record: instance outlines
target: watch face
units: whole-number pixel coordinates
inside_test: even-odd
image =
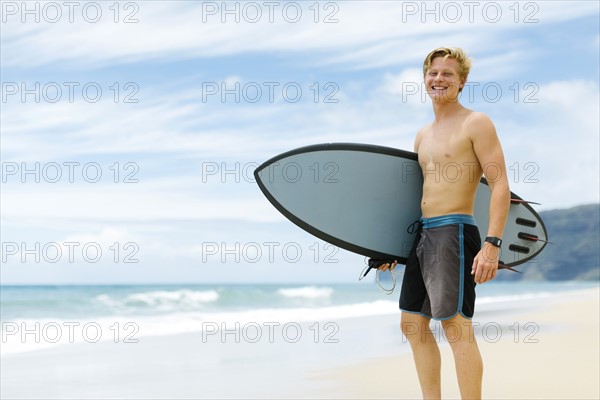
[[[487,237],[485,241],[489,242],[495,246],[498,247],[500,247],[502,243],[502,239],[501,239],[494,237]]]

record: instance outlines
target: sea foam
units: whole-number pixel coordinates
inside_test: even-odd
[[[281,288],[276,292],[281,295],[288,298],[300,298],[313,299],[328,298],[332,295],[334,291],[332,288],[327,287],[305,286],[307,287],[291,288]]]
[[[106,294],[102,294],[95,297],[96,301],[104,305],[114,309],[151,308],[161,311],[171,311],[201,308],[208,303],[216,302],[220,298],[219,293],[215,290],[211,290],[197,291],[185,289],[170,291],[161,290],[159,291],[151,291],[135,293],[130,294],[121,299],[112,297]]]

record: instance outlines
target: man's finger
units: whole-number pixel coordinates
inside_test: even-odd
[[[497,265],[490,263],[486,263],[484,270],[483,280],[482,283],[485,282],[492,280],[495,276],[495,269],[497,269]]]
[[[487,270],[485,270],[482,278],[482,282],[480,283],[484,283],[490,280],[490,272]]]
[[[478,263],[477,266],[475,274],[475,280],[477,283],[481,283],[482,280],[484,276],[483,277],[484,271],[484,266],[482,263]]]
[[[474,275],[477,269],[478,260],[477,257],[475,257],[473,262],[472,267],[471,275]]]

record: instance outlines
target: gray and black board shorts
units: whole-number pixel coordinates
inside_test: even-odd
[[[471,272],[473,260],[481,248],[481,241],[478,229],[472,216],[461,214],[451,214],[432,218],[421,218],[413,246],[406,264],[400,297],[400,309],[405,312],[414,313],[437,320],[450,319],[459,313],[466,318],[472,318],[474,313],[475,293],[475,281]]]

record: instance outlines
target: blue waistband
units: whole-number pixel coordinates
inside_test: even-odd
[[[463,224],[476,225],[474,217],[470,215],[464,214],[451,214],[429,218],[421,218],[420,222],[421,222],[423,228],[434,228],[443,226],[447,225],[458,224]]]

